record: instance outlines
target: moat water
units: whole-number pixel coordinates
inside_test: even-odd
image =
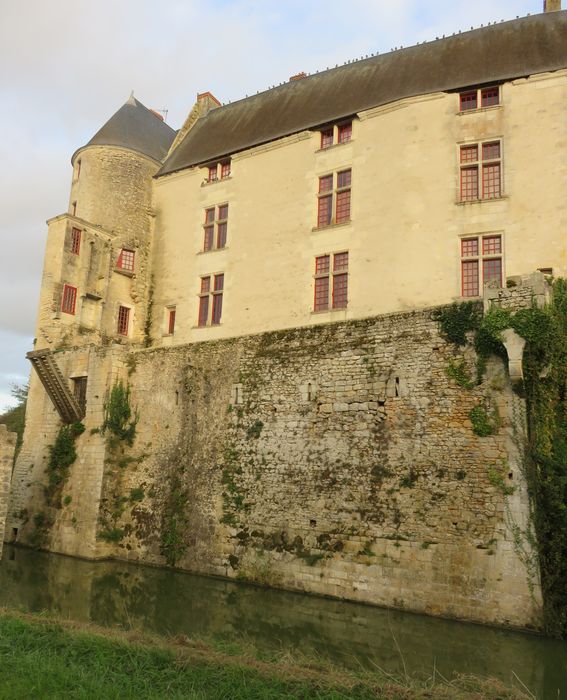
[[[265,589],[238,582],[232,582],[121,562],[90,562],[62,556],[5,546],[0,566],[0,605],[34,611],[47,610],[78,621],[91,621],[100,625],[142,629],[163,635],[182,634],[231,642],[245,642],[267,651],[291,651],[320,656],[353,668],[378,666],[391,673],[406,673],[428,679],[435,672],[449,678],[458,673],[497,677],[518,687],[514,673],[539,700],[567,698],[567,643],[531,635],[294,593]]]

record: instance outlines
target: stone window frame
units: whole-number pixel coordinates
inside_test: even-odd
[[[76,311],[77,291],[77,287],[65,283],[63,286],[61,301],[61,312],[71,315],[75,315]]]
[[[466,204],[497,200],[504,198],[504,164],[503,139],[501,136],[479,141],[465,141],[457,144],[457,160],[459,168],[457,199],[457,204]],[[497,194],[488,187],[493,187],[494,177],[485,175],[489,168],[493,168],[498,165],[498,181]],[[498,157],[490,157],[489,152],[484,150],[498,145]],[[474,183],[476,196],[470,196],[467,186]],[[464,173],[472,173],[474,177],[470,177]],[[475,155],[473,149],[476,149],[476,157],[469,157]]]
[[[224,201],[223,203],[211,206],[205,208],[205,217],[203,225],[203,247],[201,252],[205,253],[217,250],[221,250],[227,247],[228,225],[229,203]]]
[[[130,335],[130,331],[132,319],[132,307],[123,304],[119,304],[117,314],[116,330],[117,334],[123,337],[127,337]]]
[[[330,148],[348,143],[352,141],[353,127],[353,119],[348,119],[323,128],[319,130],[320,138],[319,145],[320,143],[319,151],[327,150]]]
[[[206,185],[229,179],[232,175],[231,162],[231,158],[226,158],[216,162],[205,165],[207,171],[207,175],[202,184]]]
[[[459,114],[475,112],[484,109],[501,106],[501,85],[493,85],[463,90],[459,92]],[[495,102],[493,93],[496,91],[496,100]]]
[[[225,287],[225,273],[221,271],[200,276],[200,284],[197,327],[206,327],[217,326],[221,324],[223,305],[223,299]]]
[[[133,248],[121,248],[117,260],[116,265],[116,269],[122,272],[129,273],[133,274],[135,270],[136,252]]]
[[[499,231],[484,232],[459,235],[460,279],[460,297],[469,299],[480,298],[485,282],[490,282],[494,277],[487,276],[485,263],[500,261],[499,280],[499,286],[502,287],[504,281],[505,259],[504,232]],[[477,277],[472,290],[478,293],[464,293],[472,288],[466,286],[465,270],[471,270],[468,274],[470,280]],[[499,252],[490,251],[484,242],[499,239]],[[469,245],[476,240],[476,246]]]
[[[352,166],[346,166],[318,176],[317,207],[316,230],[327,228],[331,226],[351,223],[352,197]],[[322,200],[326,200],[331,203],[327,208],[327,215],[330,208],[330,216],[323,215]],[[342,210],[339,218],[338,213],[340,208]],[[348,202],[345,206],[343,199]],[[348,198],[343,197],[348,194]]]
[[[336,252],[324,253],[315,257],[315,262],[313,290],[313,313],[346,310],[348,306],[349,250],[341,250]],[[336,298],[336,288],[338,279],[345,279],[344,289],[338,288],[341,292],[340,306]],[[346,256],[346,265],[341,264],[339,256]],[[339,265],[337,268],[337,257],[339,257]],[[342,300],[344,291],[344,304]],[[326,301],[322,302],[324,296]]]

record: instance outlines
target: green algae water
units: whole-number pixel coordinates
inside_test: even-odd
[[[223,642],[248,643],[267,653],[287,651],[321,657],[355,669],[379,667],[387,672],[427,678],[436,673],[448,678],[457,673],[496,677],[515,687],[519,687],[516,675],[539,700],[567,698],[567,643],[531,635],[294,593],[260,588],[255,586],[115,561],[92,562],[5,545],[0,567],[0,605],[34,611],[48,610],[70,619],[93,622],[107,627],[140,628],[157,634],[198,636]]]

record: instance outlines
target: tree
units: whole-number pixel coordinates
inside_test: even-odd
[[[8,430],[17,434],[16,448],[14,457],[14,461],[21,447],[23,436],[25,421],[25,415],[29,385],[13,385],[11,391],[12,396],[18,401],[17,405],[10,409],[0,416],[0,424],[5,424]]]

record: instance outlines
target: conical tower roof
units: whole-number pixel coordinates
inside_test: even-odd
[[[166,155],[176,134],[175,130],[170,127],[155,114],[134,98],[132,94],[128,100],[104,125],[93,137],[89,142],[76,151],[72,158],[73,162],[78,152],[87,147],[95,145],[117,146],[133,150],[148,156],[158,161],[162,161]]]

